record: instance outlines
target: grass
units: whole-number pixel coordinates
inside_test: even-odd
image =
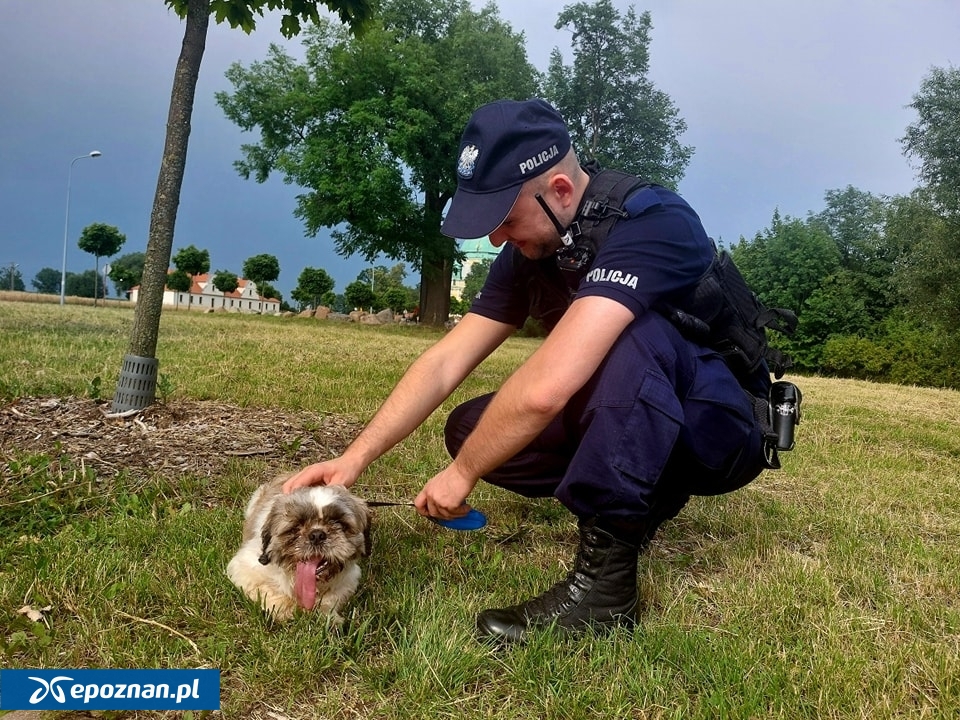
[[[248,487],[263,471],[254,460],[238,458],[213,482],[191,476],[98,478],[75,457],[67,489],[53,496],[50,455],[26,456],[0,438],[0,667],[213,667],[221,669],[224,717],[353,718],[954,718],[960,713],[960,392],[804,377],[804,413],[796,450],[783,456],[785,467],[728,496],[695,499],[659,536],[641,563],[642,621],[635,630],[569,638],[545,632],[523,646],[498,651],[476,642],[471,632],[477,611],[538,593],[563,574],[576,546],[576,526],[553,500],[525,501],[483,485],[474,494],[491,523],[479,533],[455,533],[435,527],[403,509],[378,509],[374,551],[343,628],[334,631],[310,614],[283,625],[272,624],[228,582],[223,567],[236,548]],[[361,421],[371,414],[409,363],[439,335],[422,327],[375,328],[294,318],[171,313],[163,315],[158,356],[173,398],[212,398],[240,405],[338,413]],[[132,317],[131,310],[0,302],[0,397],[88,394],[98,376],[101,396],[111,398]],[[445,461],[441,438],[443,413],[464,398],[494,389],[538,341],[514,338],[498,351],[421,430],[371,468],[357,488],[379,486],[411,496]],[[16,612],[24,604],[50,608],[46,623],[32,623]]]

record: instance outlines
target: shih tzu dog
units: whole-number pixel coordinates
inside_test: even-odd
[[[370,554],[370,514],[366,503],[341,486],[317,486],[300,488],[288,494],[283,493],[282,485],[291,475],[286,474],[269,481],[254,492],[246,508],[241,548],[227,565],[227,575],[236,586],[278,620],[289,620],[298,608],[309,610],[317,608],[337,622],[343,621],[339,611],[355,592],[362,574],[357,560]]]

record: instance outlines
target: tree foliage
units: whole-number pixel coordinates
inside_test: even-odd
[[[193,283],[191,276],[181,269],[176,269],[168,274],[166,284],[167,287],[174,291],[175,303],[175,307],[178,307],[179,303],[180,294],[191,291]]]
[[[345,297],[349,305],[354,308],[372,310],[374,306],[375,296],[374,292],[368,284],[360,280],[356,280],[347,285],[344,292]]]
[[[829,190],[825,195],[826,209],[810,217],[812,223],[822,226],[834,242],[840,255],[840,263],[846,274],[844,282],[854,286],[850,289],[862,300],[868,325],[877,322],[886,316],[895,303],[892,277],[895,264],[904,252],[901,242],[892,242],[886,230],[888,200],[849,186],[842,190]]]
[[[239,279],[236,274],[227,270],[217,270],[214,275],[212,281],[214,288],[225,294],[236,291],[239,286]],[[222,302],[225,303],[225,297]]]
[[[282,295],[276,287],[267,282],[265,282],[257,286],[257,290],[261,297],[282,301]]]
[[[88,270],[81,273],[66,273],[65,294],[69,296],[91,298],[97,298],[98,274],[95,270]]]
[[[907,248],[897,265],[894,281],[905,302],[916,314],[926,316],[929,322],[945,331],[956,332],[960,325],[960,257],[957,253],[960,243],[957,224],[942,214],[929,190],[917,190],[910,196],[895,199],[888,211],[888,226],[891,233]]]
[[[468,273],[464,280],[464,288],[461,294],[462,308],[464,312],[469,309],[474,299],[478,296],[483,285],[488,275],[493,262],[493,258],[482,258],[472,264]]]
[[[188,292],[192,289],[192,279],[189,274],[180,269],[176,269],[168,274],[167,285],[170,289],[179,293]]]
[[[900,288],[906,293],[914,309],[925,308],[939,328],[955,332],[960,323],[960,68],[932,68],[910,106],[917,112],[918,120],[909,126],[901,142],[905,155],[918,162],[919,177],[927,184],[912,196],[912,207],[904,203],[898,208],[903,217],[912,216],[918,227],[925,230],[904,261],[898,279]]]
[[[25,286],[22,275],[15,265],[0,266],[0,290],[15,291],[25,291]]]
[[[48,267],[43,267],[35,276],[31,284],[38,293],[51,294],[55,294],[59,293],[61,280],[62,280],[61,271]]]
[[[536,72],[527,61],[523,38],[500,19],[494,5],[475,12],[466,0],[384,0],[381,18],[370,23],[361,37],[351,38],[338,27],[322,22],[305,34],[306,59],[301,65],[275,46],[266,59],[247,68],[234,64],[227,73],[234,91],[216,96],[227,117],[245,131],[259,131],[259,143],[242,146],[243,159],[235,164],[242,176],[262,182],[274,171],[307,190],[299,199],[295,214],[302,219],[309,236],[329,227],[338,254],[359,255],[370,261],[381,254],[409,263],[421,272],[421,303],[426,321],[437,325],[446,319],[455,243],[439,233],[442,212],[456,188],[455,159],[463,127],[475,107],[501,97],[528,97],[536,93]]]
[[[315,308],[321,304],[321,298],[327,293],[331,292],[336,284],[333,278],[322,268],[305,267],[299,276],[297,286],[291,293],[292,299],[304,306],[310,305]]]
[[[145,257],[144,253],[140,252],[124,254],[111,262],[108,277],[113,281],[117,296],[129,297],[130,290],[141,282]]]
[[[573,64],[565,65],[559,48],[552,51],[544,92],[567,121],[575,147],[582,159],[597,159],[602,166],[616,168],[676,188],[693,153],[693,148],[679,142],[687,126],[669,96],[656,88],[648,76],[651,17],[649,11],[638,14],[631,5],[622,16],[610,0],[598,0],[593,3],[581,2],[566,6],[558,17],[555,28],[568,28],[572,34]]]
[[[922,82],[920,89],[909,106],[917,112],[918,119],[908,127],[901,141],[904,153],[910,158],[918,162],[919,176],[927,185],[940,208],[950,216],[960,216],[960,68],[938,68],[934,67]]]
[[[260,295],[266,297],[264,290],[269,282],[277,280],[280,274],[280,268],[278,259],[274,255],[268,254],[260,254],[248,258],[243,264],[242,268],[243,276],[256,284],[258,291]]]
[[[179,271],[189,276],[191,282],[185,291],[189,291],[192,287],[195,276],[210,272],[210,258],[209,251],[205,249],[201,250],[191,244],[179,250],[172,258],[175,267]],[[188,305],[193,305],[193,295],[191,294],[189,298]],[[169,285],[169,278],[166,283]]]
[[[99,223],[95,223],[84,228],[78,242],[79,248],[85,252],[92,254],[99,260],[100,257],[109,257],[117,253],[126,241],[126,236],[120,232],[117,227]]]
[[[951,270],[948,264],[936,282],[928,273],[929,264],[914,261],[936,245],[944,221],[924,192],[907,197],[883,198],[850,187],[825,193],[825,209],[803,221],[774,214],[770,228],[758,233],[752,242],[742,239],[730,251],[744,276],[766,306],[790,308],[799,314],[797,334],[790,338],[774,337],[774,344],[791,354],[799,369],[878,379],[923,378],[924,373],[911,368],[912,358],[928,357],[918,351],[920,336],[933,340],[930,310],[946,307],[943,285]]]
[[[204,249],[202,250],[191,244],[179,250],[173,257],[173,262],[176,268],[182,271],[192,277],[209,272],[210,266],[210,255],[208,250]]]
[[[82,231],[78,244],[79,248],[85,252],[94,255],[96,259],[95,268],[94,296],[96,305],[97,294],[96,290],[99,276],[99,258],[104,257],[110,257],[120,250],[126,240],[126,236],[120,232],[117,227],[99,223],[95,223],[88,226]]]
[[[395,311],[411,310],[417,306],[419,301],[419,292],[414,288],[407,287],[404,283],[407,275],[406,267],[402,262],[388,268],[382,265],[366,268],[358,274],[357,283],[369,285],[373,297],[362,307],[369,307],[378,310],[389,308]]]
[[[217,23],[228,22],[232,28],[239,28],[249,34],[256,28],[257,17],[262,17],[265,10],[282,10],[281,23],[281,31],[286,38],[295,37],[301,30],[303,22],[317,23],[320,19],[318,6],[322,4],[332,11],[336,12],[342,22],[357,30],[361,28],[363,21],[372,13],[372,3],[368,0],[328,0],[321,2],[306,0],[209,0],[209,8]],[[181,17],[187,17],[189,1],[185,0],[164,0]]]

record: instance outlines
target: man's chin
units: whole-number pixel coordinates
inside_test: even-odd
[[[532,260],[541,260],[551,257],[556,254],[556,249],[540,245],[535,245],[526,244],[517,247],[518,251],[526,258]]]

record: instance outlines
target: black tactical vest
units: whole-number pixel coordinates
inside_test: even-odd
[[[789,357],[768,345],[766,334],[767,328],[790,334],[796,329],[797,317],[791,310],[766,308],[747,284],[727,252],[719,249],[707,270],[689,290],[659,302],[652,308],[672,321],[685,336],[720,353],[743,383],[764,361],[778,379],[792,363]],[[583,167],[592,176],[575,220],[570,228],[573,244],[562,249],[554,258],[530,260],[515,252],[514,258],[517,281],[526,287],[530,303],[529,313],[550,332],[570,305],[581,281],[589,270],[597,253],[619,220],[632,217],[628,198],[652,183],[615,170],[602,170],[594,163]]]

